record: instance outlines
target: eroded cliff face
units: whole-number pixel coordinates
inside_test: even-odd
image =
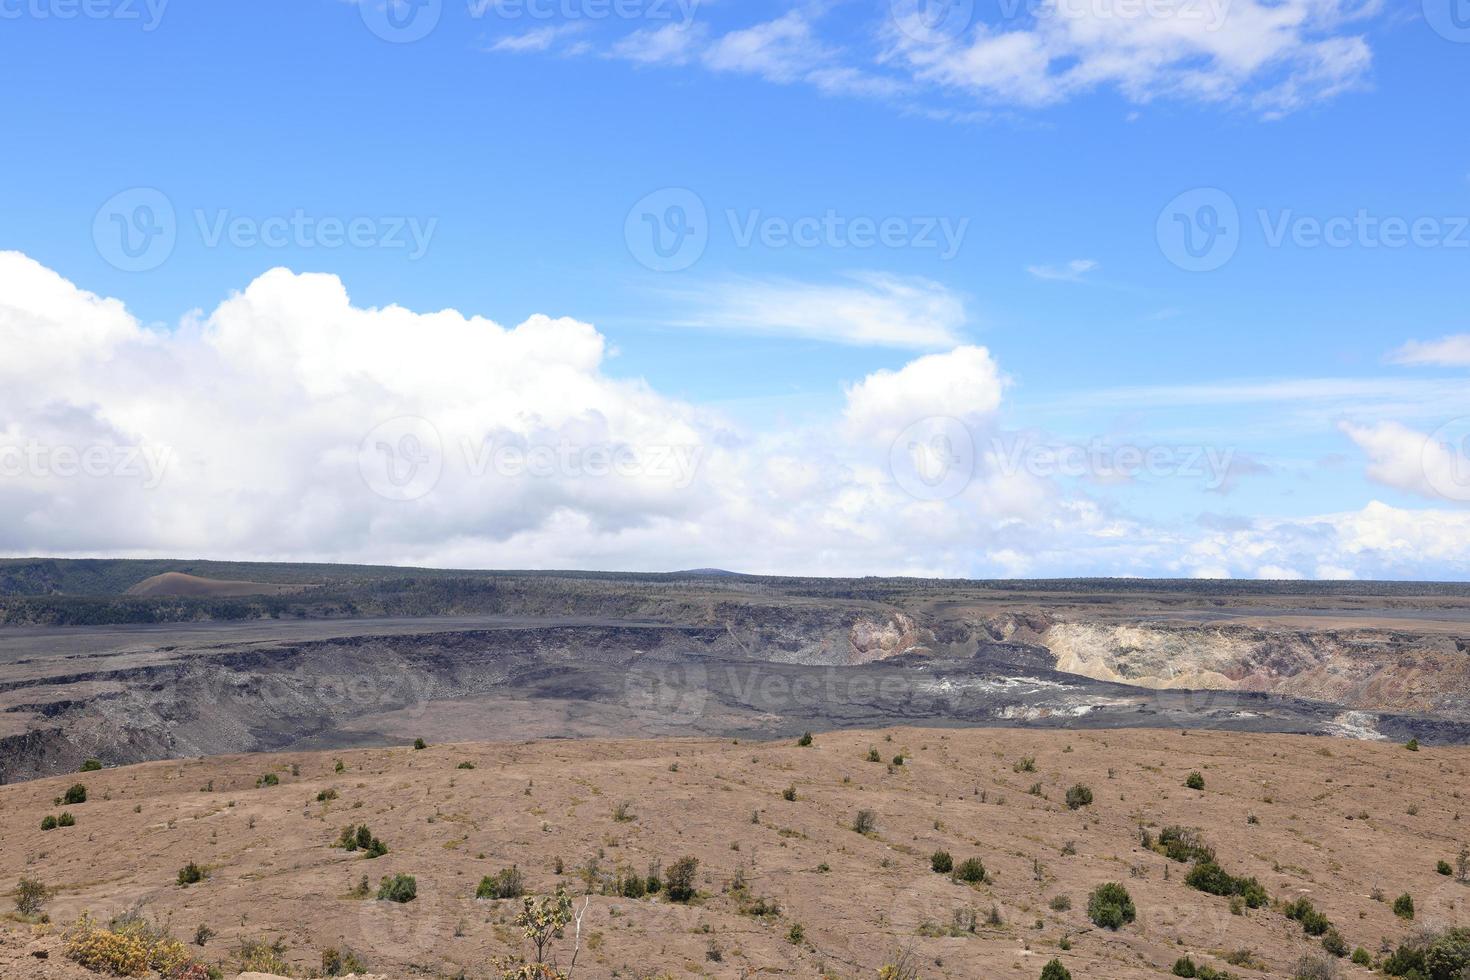
[[[1260,691],[1333,702],[1352,708],[1406,712],[1437,712],[1470,717],[1470,656],[1463,641],[1450,636],[1377,630],[1269,630],[1237,626],[1058,622],[1044,630],[1039,641],[1053,653],[1059,670],[1099,679],[1153,688]]]

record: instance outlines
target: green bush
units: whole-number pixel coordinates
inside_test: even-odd
[[[62,803],[66,805],[79,805],[87,802],[87,790],[84,784],[78,783],[68,788],[62,798]]]
[[[56,825],[59,827],[70,827],[75,825],[75,817],[68,811],[64,811],[56,818]]]
[[[177,882],[179,886],[186,886],[200,882],[207,877],[207,870],[193,861],[191,861],[178,871]]]
[[[406,903],[412,901],[416,898],[416,880],[413,876],[404,874],[396,874],[390,877],[385,876],[381,879],[377,897],[379,901],[390,901],[398,903]]]
[[[1136,909],[1125,887],[1118,883],[1110,882],[1097,886],[1089,896],[1088,911],[1089,918],[1096,926],[1115,930],[1136,919]]]
[[[664,874],[664,889],[669,899],[676,902],[687,902],[695,896],[695,882],[699,863],[697,857],[685,856],[673,863]]]
[[[1459,980],[1470,967],[1470,928],[1460,927],[1443,931],[1427,931],[1409,938],[1382,962],[1382,971],[1389,976],[1412,978],[1416,980]]]
[[[1197,975],[1197,968],[1192,960],[1187,956],[1177,960],[1173,965],[1172,974],[1177,977],[1186,978],[1195,978]]]
[[[1335,928],[1330,928],[1322,938],[1322,945],[1325,951],[1338,958],[1347,957],[1349,949],[1345,940]]]
[[[513,899],[521,897],[524,893],[524,878],[516,865],[509,868],[503,868],[496,875],[482,877],[476,891],[476,899]]]
[[[18,880],[15,902],[17,912],[22,916],[28,917],[40,915],[49,896],[49,891],[43,883],[37,880],[23,877]]]
[[[1326,933],[1331,927],[1330,920],[1322,913],[1316,910],[1310,901],[1304,897],[1283,906],[1283,912],[1288,918],[1298,921],[1308,935],[1320,936]]]
[[[1039,980],[1072,980],[1070,972],[1064,966],[1059,959],[1054,958],[1043,967]]]
[[[78,771],[81,772],[88,772],[99,771],[103,768],[102,761],[92,758],[84,761]]]
[[[1066,805],[1073,810],[1092,804],[1093,800],[1092,790],[1081,784],[1076,784],[1067,790],[1065,798]]]
[[[474,770],[476,767],[474,763],[469,761],[463,761],[458,764],[456,768],[462,770]]]
[[[940,850],[935,852],[931,857],[931,868],[935,873],[946,874],[950,873],[954,867],[952,856],[946,851]]]
[[[365,963],[351,950],[332,947],[323,950],[321,956],[321,974],[326,977],[336,977],[364,973],[368,970]]]
[[[50,831],[56,829],[58,825],[57,818],[53,815],[46,815],[41,822],[40,829],[43,831]]]
[[[1204,789],[1205,783],[1203,775],[1197,771],[1192,771],[1187,777],[1185,781],[1185,786],[1190,789],[1199,791]]]
[[[1145,845],[1177,862],[1182,863],[1206,861],[1213,862],[1215,858],[1214,852],[1194,830],[1172,824],[1162,829],[1155,844]]]
[[[1412,738],[1405,744],[1405,748],[1410,751],[1419,751],[1419,743],[1417,738]]]
[[[870,747],[866,759],[868,762],[873,763],[881,762],[881,756],[876,747]]]
[[[1260,908],[1268,903],[1268,897],[1263,886],[1254,878],[1241,878],[1232,876],[1213,861],[1201,861],[1194,866],[1186,876],[1185,882],[1188,886],[1207,893],[1227,897],[1240,897],[1249,908]]]
[[[796,744],[800,747],[810,747],[813,743],[813,734],[808,730],[801,735]]]
[[[1371,966],[1372,958],[1366,949],[1360,946],[1355,949],[1352,954],[1351,960],[1355,965],[1364,966]]]
[[[1409,894],[1405,893],[1395,899],[1392,906],[1392,910],[1395,915],[1406,920],[1413,920],[1415,916],[1415,909],[1413,899]]]
[[[413,744],[413,748],[416,750],[423,750],[428,746],[423,738],[416,738]]]
[[[1451,876],[1453,873],[1453,869],[1449,862],[1442,860],[1437,861],[1436,869],[1437,873],[1443,876]]]
[[[986,877],[986,869],[982,861],[977,857],[971,857],[961,862],[953,869],[953,877],[955,881],[973,884],[985,881]]]
[[[860,809],[855,815],[851,828],[856,832],[866,835],[874,832],[876,828],[876,815],[871,809]]]
[[[796,789],[793,785],[787,787],[782,793],[783,799],[789,802],[794,802],[797,798],[797,793]]]
[[[261,775],[256,782],[256,788],[270,787],[279,785],[279,777],[276,773],[272,772]]]

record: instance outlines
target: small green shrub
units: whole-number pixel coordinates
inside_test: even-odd
[[[66,805],[80,805],[87,801],[87,790],[84,784],[78,783],[68,788],[62,798],[62,803]]]
[[[1437,873],[1443,876],[1451,876],[1453,873],[1453,869],[1449,862],[1442,860],[1437,861],[1436,869]]]
[[[186,886],[198,883],[204,880],[208,874],[207,870],[191,860],[184,867],[179,870],[177,877],[178,886]]]
[[[986,868],[979,857],[966,858],[955,867],[953,873],[954,880],[971,884],[983,882],[986,878]]]
[[[103,767],[102,762],[94,758],[84,760],[78,771],[83,773],[87,772],[100,771]]]
[[[1360,946],[1354,949],[1351,958],[1351,962],[1359,966],[1371,966],[1372,958],[1366,949]]]
[[[1204,789],[1205,783],[1203,775],[1197,771],[1192,771],[1187,777],[1185,781],[1185,786],[1192,790],[1200,791]]]
[[[796,744],[800,747],[810,747],[813,743],[813,734],[808,730],[801,735]]]
[[[1337,958],[1346,957],[1350,953],[1346,942],[1338,931],[1334,928],[1330,928],[1322,938],[1322,945],[1325,951]]]
[[[319,792],[316,797],[317,802],[328,802],[337,799],[339,795],[336,789],[332,788],[328,788]]]
[[[43,883],[38,880],[22,877],[17,884],[15,903],[17,911],[21,916],[29,917],[40,915],[49,896],[49,891]]]
[[[1040,975],[1040,980],[1072,980],[1071,974],[1059,960],[1054,958],[1044,966]]]
[[[1065,895],[1057,895],[1052,898],[1048,904],[1053,911],[1062,912],[1069,911],[1072,907],[1072,902],[1069,896]]]
[[[1400,918],[1407,920],[1413,920],[1415,916],[1415,908],[1413,900],[1409,894],[1405,893],[1396,898],[1393,903],[1392,908],[1393,913]]]
[[[876,816],[873,810],[867,809],[860,809],[856,814],[852,823],[852,829],[856,832],[866,835],[874,832],[876,828]]]
[[[1035,758],[1027,756],[1020,759],[1013,766],[1013,771],[1020,773],[1032,773],[1036,771]]]
[[[390,877],[386,876],[381,879],[377,897],[379,901],[390,901],[402,904],[412,901],[416,898],[416,880],[413,876],[405,874],[396,874]]]
[[[1098,885],[1089,896],[1088,911],[1089,918],[1096,926],[1115,930],[1126,924],[1133,922],[1136,918],[1136,909],[1126,889],[1120,883],[1111,882]]]
[[[74,816],[68,811],[64,811],[57,816],[56,823],[57,827],[69,827],[74,826],[76,822]]]
[[[870,747],[866,759],[869,763],[876,763],[881,762],[881,756],[876,747]]]
[[[278,774],[272,772],[261,775],[255,783],[257,788],[271,787],[279,785],[280,780]]]
[[[797,798],[797,792],[795,786],[793,785],[787,787],[782,793],[783,799],[789,802],[794,802]]]
[[[336,977],[364,973],[368,970],[365,964],[352,950],[330,947],[321,952],[321,975],[325,977]]]
[[[1171,825],[1161,829],[1156,843],[1143,845],[1180,863],[1207,861],[1213,862],[1215,858],[1214,852],[1195,831],[1178,825]],[[1140,836],[1147,835],[1145,830]]]
[[[466,760],[459,762],[456,768],[460,770],[474,770],[476,767],[474,763]]]
[[[695,882],[699,863],[697,857],[685,856],[673,863],[664,874],[664,890],[670,900],[677,902],[687,902],[695,896]]]
[[[1413,751],[1415,752],[1419,751],[1419,743],[1417,738],[1412,738],[1405,744],[1405,748],[1409,751]]]
[[[423,738],[416,738],[413,744],[414,750],[426,750],[427,744]]]
[[[1197,969],[1195,963],[1187,956],[1179,959],[1173,964],[1172,973],[1174,976],[1184,978],[1195,978],[1197,975]]]
[[[514,899],[524,896],[524,878],[516,865],[509,868],[502,868],[496,875],[483,877],[477,886],[476,899]]]
[[[800,945],[804,940],[804,927],[798,923],[792,925],[788,931],[787,936],[787,941],[794,945]]]
[[[56,829],[58,825],[57,818],[53,815],[46,815],[41,822],[40,829],[43,831],[50,831]]]
[[[1065,802],[1069,809],[1076,810],[1084,806],[1092,805],[1093,799],[1093,792],[1083,784],[1076,784],[1066,791]]]
[[[946,874],[950,873],[953,869],[954,865],[952,857],[947,851],[940,850],[933,853],[931,857],[931,868],[935,873]]]

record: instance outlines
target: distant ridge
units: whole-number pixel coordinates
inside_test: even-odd
[[[718,568],[696,568],[675,571],[668,574],[683,576],[726,577],[742,577],[743,573],[736,572]]]
[[[270,595],[298,591],[302,586],[286,584],[272,584],[244,581],[236,581],[213,579],[177,572],[166,572],[140,581],[127,589],[124,595],[146,597],[170,596],[185,597],[234,597],[266,594]]]

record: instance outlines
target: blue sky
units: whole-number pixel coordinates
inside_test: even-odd
[[[139,336],[198,372],[191,311],[219,368],[255,355],[219,345],[218,307],[274,267],[338,277],[354,309],[452,310],[512,328],[539,314],[592,325],[602,346],[591,379],[620,393],[646,391],[670,404],[648,415],[686,418],[699,444],[739,450],[706,498],[630,495],[626,511],[587,507],[573,484],[541,511],[499,486],[408,509],[363,511],[332,536],[298,542],[273,515],[249,519],[237,538],[108,529],[55,536],[54,473],[29,471],[11,487],[8,550],[365,558],[446,563],[663,567],[720,564],[760,571],[985,574],[1270,574],[1464,578],[1470,567],[1450,549],[1427,555],[1417,534],[1443,541],[1467,532],[1464,497],[1434,478],[1428,434],[1470,412],[1464,295],[1470,263],[1470,128],[1458,106],[1470,76],[1470,37],[1436,0],[1409,7],[1361,0],[1059,0],[1060,7],[1006,0],[908,9],[904,0],[797,5],[589,0],[501,3],[365,1],[0,0],[0,75],[8,84],[0,158],[0,247],[27,258],[10,273],[10,346],[38,362],[59,321],[28,286],[43,274],[124,305]],[[1005,442],[1210,450],[1233,461],[1229,480],[1173,474],[1025,474],[1039,485],[1012,486],[983,461],[965,491],[942,500],[890,498],[868,478],[908,422],[959,418],[982,455]],[[26,419],[63,400],[118,440],[165,441],[196,462],[219,448],[146,431],[147,421],[199,393],[159,376],[159,404],[69,390],[59,376],[5,405],[17,445],[45,427]],[[761,488],[762,466],[821,457],[827,496],[802,494],[801,532],[782,526],[796,512]],[[144,201],[170,211],[173,247],[130,270],[115,237]],[[1180,228],[1206,242],[1202,203],[1235,209],[1205,272],[1181,268]],[[1316,243],[1312,223],[1358,217],[1420,226],[1419,241],[1387,248],[1378,229],[1349,226],[1340,247]],[[648,223],[677,221],[674,204],[697,231],[668,271],[655,268]],[[317,230],[286,229],[278,245],[254,240],[293,219],[366,228],[359,246],[326,247]],[[388,340],[452,362],[453,342],[421,323]],[[319,345],[271,364],[320,410],[321,385],[301,381]],[[266,511],[306,507],[328,478],[310,469],[293,495],[271,496]],[[886,514],[871,547],[855,547],[843,513],[855,515]],[[896,416],[857,432],[872,378]],[[417,391],[394,403],[412,417],[454,413]],[[184,472],[174,507],[219,497]],[[246,427],[270,407],[239,395],[231,422]],[[763,530],[730,538],[718,529],[732,510]],[[66,319],[94,360],[122,357]],[[950,358],[934,376],[904,371],[922,357]],[[854,226],[889,229],[887,243],[865,244]],[[617,418],[620,409],[589,400],[583,417]],[[299,451],[325,466],[332,440]],[[963,526],[937,544],[913,531]],[[537,362],[496,368],[537,379]],[[953,351],[984,348],[987,367]]]

